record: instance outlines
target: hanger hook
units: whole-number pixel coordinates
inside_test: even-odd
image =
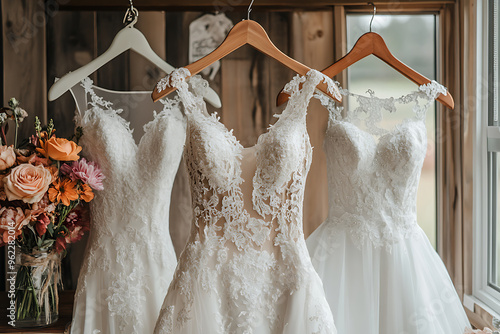
[[[369,28],[369,32],[372,32],[372,23],[376,14],[376,7],[374,3],[372,2],[368,2],[368,4],[373,6],[373,12],[372,17],[370,21]]]
[[[252,8],[251,8],[254,2],[254,0],[252,0],[248,8],[247,15],[247,19],[250,20],[250,13],[252,10]]]
[[[137,22],[139,14],[137,8],[134,7],[133,4],[132,0],[129,0],[130,6],[127,10],[124,17],[123,22],[128,27],[133,27]]]

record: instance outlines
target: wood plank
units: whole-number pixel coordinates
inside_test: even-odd
[[[328,120],[328,112],[316,99],[312,99],[308,109],[307,126],[311,143],[314,148],[312,164],[307,179],[304,203],[304,233],[307,238],[326,218],[328,213],[328,187],[326,169],[326,158],[323,148],[323,142]],[[292,56],[312,68],[321,69],[331,64],[334,57],[334,40],[333,15],[331,11],[326,12],[299,12],[293,13],[292,29],[291,36],[295,36],[293,43]]]
[[[75,70],[91,61],[94,57],[95,53],[94,32],[94,12],[77,12],[61,11],[56,13],[48,22],[47,29],[47,83],[49,88],[54,82],[56,77],[61,77],[71,71]],[[75,103],[69,91],[56,100],[48,103],[48,118],[53,119],[59,136],[67,138],[73,134],[74,130],[74,125],[73,121],[75,109]]]
[[[129,62],[130,52],[125,52],[114,59],[102,67],[97,72],[97,77],[95,84],[103,88],[106,88],[114,90],[129,90]],[[97,51],[97,55],[99,55],[106,51],[119,30],[120,30],[125,26],[122,22],[124,15],[124,11],[112,11],[110,12],[97,12],[96,19],[96,28],[95,28]]]
[[[249,2],[238,0],[194,0],[187,2],[181,2],[174,0],[142,0],[136,2],[135,6],[140,10],[166,10],[170,11],[191,10],[205,10],[212,11],[231,12],[247,8]],[[254,4],[253,8],[256,10],[281,10],[285,9],[289,10],[302,9],[326,9],[334,5],[351,5],[366,6],[366,1],[358,0],[316,0],[312,1],[290,0],[265,0]],[[59,0],[62,9],[82,9],[86,8],[97,9],[123,9],[127,7],[123,0]],[[444,4],[455,3],[455,0],[402,0],[394,1],[387,0],[383,1],[377,1],[377,7],[395,8],[403,4],[408,4],[416,6],[427,5],[440,5]]]
[[[28,112],[29,116],[20,127],[19,138],[24,138],[32,134],[35,116],[38,115],[42,120],[46,120],[47,115],[46,98],[46,63],[45,40],[45,10],[43,3],[26,0],[10,0],[1,2],[3,38],[3,94],[4,98],[3,105],[7,105],[9,99],[14,96],[21,102],[21,106]],[[13,145],[13,128],[11,125],[10,141]]]

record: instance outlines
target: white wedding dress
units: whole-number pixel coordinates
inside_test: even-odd
[[[99,164],[105,177],[103,191],[97,191],[91,205],[91,230],[75,296],[71,334],[141,334],[152,333],[177,262],[169,232],[169,210],[171,189],[182,155],[185,139],[185,121],[178,105],[163,100],[163,110],[156,115],[153,105],[148,92],[114,92],[93,86],[91,79],[82,80],[82,85],[73,87],[72,91],[78,106],[76,125],[82,127],[83,133],[79,144],[83,147],[82,155]],[[122,105],[125,113],[131,113],[128,118],[150,116],[154,113],[154,119],[144,126],[144,133],[137,144],[128,123],[120,115],[116,105]]]
[[[302,230],[302,211],[304,187],[311,160],[312,150],[306,128],[306,110],[315,87],[325,76],[314,70],[305,77],[296,77],[286,87],[292,94],[290,101],[276,123],[260,136],[256,145],[245,149],[215,115],[209,116],[200,94],[207,82],[194,75],[189,81],[196,94],[189,91],[185,78],[190,72],[182,67],[160,82],[160,87],[170,85],[177,88],[187,116],[187,133],[185,157],[190,175],[193,200],[194,218],[191,237],[182,254],[160,314],[154,334],[203,334],[207,333],[248,334],[285,333],[289,334],[336,333],[332,315],[325,298],[321,282],[310,261]],[[303,88],[299,91],[299,83],[303,83]]]
[[[339,334],[462,334],[469,322],[444,264],[417,223],[416,210],[416,197],[421,171],[427,148],[427,134],[425,124],[425,114],[429,106],[440,93],[446,94],[445,88],[435,82],[419,87],[418,91],[399,98],[379,99],[371,92],[368,98],[343,91],[344,95],[354,96],[359,106],[355,110],[345,111],[323,96],[316,96],[330,109],[330,117],[324,143],[327,159],[329,190],[329,214],[327,219],[306,241],[315,268],[323,281],[326,296],[332,310]],[[404,104],[413,104],[414,117],[405,120],[390,131],[384,130],[376,125],[382,118],[382,110],[394,112]],[[359,127],[362,115],[365,119],[366,132]]]

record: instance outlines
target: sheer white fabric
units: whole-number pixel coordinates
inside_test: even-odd
[[[80,141],[84,156],[99,163],[106,177],[103,191],[97,192],[91,207],[92,226],[76,292],[71,333],[132,334],[152,333],[162,303],[177,263],[169,232],[169,209],[171,189],[182,155],[185,138],[185,120],[177,104],[163,100],[163,110],[144,126],[144,133],[137,144],[127,121],[118,114],[123,111],[115,107],[111,102],[96,94],[97,90],[111,99],[120,100],[126,112],[135,113],[146,112],[137,99],[139,93],[110,92],[93,86],[91,80],[86,78],[80,87],[74,87],[73,92],[79,105],[86,101],[76,116],[76,125],[82,127],[83,135]],[[148,92],[142,96],[150,99]]]
[[[359,107],[348,112],[322,96],[317,97],[330,109],[330,117],[324,143],[327,158],[330,206],[328,218],[306,241],[315,268],[323,281],[325,292],[340,334],[453,334],[462,333],[469,322],[445,267],[422,230],[417,224],[416,209],[416,195],[422,167],[427,148],[427,134],[424,120],[426,111],[439,93],[447,94],[445,88],[435,82],[420,87],[417,91],[397,99],[392,98],[384,99],[378,98],[370,91],[370,97],[354,95],[344,90],[342,94],[354,96]],[[382,119],[382,111],[396,112],[399,105],[413,103],[414,117],[406,120],[391,130],[384,130],[376,124]],[[363,130],[358,126],[363,120],[367,130]]]
[[[185,79],[189,72],[182,68],[170,74],[161,84],[176,87],[187,114],[187,138],[185,158],[190,174],[194,213],[194,219],[191,237],[181,256],[155,329],[156,334],[236,333],[255,334],[278,333],[336,333],[332,315],[324,296],[321,282],[311,264],[302,232],[302,211],[304,186],[311,161],[312,148],[310,144],[305,122],[307,106],[317,84],[322,80],[327,80],[331,88],[334,83],[316,71],[310,71],[306,77],[296,77],[285,87],[291,94],[291,99],[276,123],[260,136],[256,146],[244,149],[232,133],[219,120],[216,115],[209,116],[200,94],[208,83],[195,75],[189,81],[196,95],[191,92]]]

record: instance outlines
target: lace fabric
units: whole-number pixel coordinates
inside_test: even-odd
[[[152,331],[177,261],[169,233],[168,224],[170,193],[183,151],[186,124],[178,103],[170,100],[164,101],[162,111],[154,114],[154,118],[144,126],[144,134],[137,145],[129,125],[119,114],[123,110],[115,110],[112,103],[97,95],[89,78],[82,81],[81,87],[74,87],[73,90],[82,89],[89,98],[88,104],[75,118],[76,125],[82,127],[83,133],[79,144],[83,147],[83,154],[100,165],[106,177],[103,191],[97,192],[91,207],[92,226],[83,264],[80,273],[76,294],[71,333],[147,333]]]
[[[395,243],[414,234],[417,226],[416,213],[416,199],[421,170],[427,149],[427,134],[425,124],[426,111],[440,93],[446,94],[446,89],[434,81],[428,84],[420,86],[418,90],[399,98],[376,98],[374,91],[368,90],[369,96],[364,96],[353,94],[346,90],[340,90],[344,96],[354,96],[358,106],[352,110],[346,111],[332,100],[320,95],[315,95],[330,112],[329,123],[325,137],[324,146],[327,156],[330,205],[329,220],[330,229],[335,230],[339,228],[348,230],[357,245],[369,242],[378,247],[390,247]],[[379,127],[383,111],[396,112],[399,105],[412,104],[414,117],[405,120],[390,130]],[[365,124],[366,131],[359,128],[358,124]]]
[[[445,94],[446,90],[439,84],[432,82],[403,97],[382,99],[377,97],[370,91],[368,97],[355,95],[343,90],[344,96],[353,96],[359,106],[347,111],[321,96],[317,96],[330,111],[329,122],[324,141],[324,149],[326,154],[329,191],[329,216],[307,239],[307,245],[314,266],[323,282],[324,290],[332,311],[338,331],[345,334],[375,334],[398,333],[425,334],[449,334],[462,333],[469,322],[453,284],[442,261],[417,223],[416,198],[420,175],[427,149],[427,133],[425,125],[425,112],[440,92]],[[402,104],[413,104],[413,115],[390,130],[386,130],[379,126],[383,111],[394,112],[401,111]],[[361,129],[363,124],[367,131]]]
[[[320,281],[311,264],[302,233],[302,207],[305,179],[310,166],[312,150],[307,133],[305,121],[307,106],[317,84],[322,80],[334,84],[317,71],[310,71],[306,77],[296,76],[286,88],[291,94],[290,101],[276,123],[260,136],[255,147],[243,148],[231,131],[226,128],[215,114],[209,116],[199,91],[206,87],[206,82],[195,75],[188,83],[185,79],[190,73],[182,68],[173,72],[161,82],[178,89],[178,95],[184,106],[187,117],[187,136],[185,159],[190,174],[194,217],[191,237],[181,256],[155,329],[156,334],[185,333],[336,333],[332,316],[323,294]],[[244,182],[252,182],[252,191],[245,190]],[[244,174],[253,174],[252,179],[245,180]],[[299,90],[300,82],[304,86]]]

